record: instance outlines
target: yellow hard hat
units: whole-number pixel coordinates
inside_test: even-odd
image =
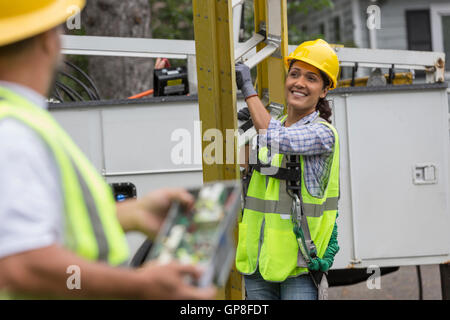
[[[336,88],[337,80],[339,73],[339,60],[333,48],[325,41],[321,39],[316,39],[318,40],[302,42],[291,54],[284,59],[287,68],[288,68],[292,60],[298,60],[309,64],[317,68],[327,74],[331,81],[330,90]]]
[[[20,41],[39,34],[55,27],[61,24],[75,13],[77,7],[81,10],[85,4],[85,0],[0,0],[0,47]]]

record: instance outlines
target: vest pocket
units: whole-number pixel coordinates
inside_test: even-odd
[[[298,247],[297,240],[293,231],[289,230],[276,229],[268,227],[266,227],[264,233],[264,241],[261,249],[260,260],[260,272],[265,280],[280,282],[285,280],[293,271],[297,265],[297,261]]]

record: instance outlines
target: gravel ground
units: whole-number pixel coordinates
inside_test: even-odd
[[[356,284],[347,286],[331,287],[329,290],[329,300],[419,300],[419,291],[417,274],[415,266],[400,267],[398,271],[382,276],[380,280],[380,289],[368,289],[366,282]],[[423,292],[423,300],[441,300],[442,298],[440,279],[439,265],[422,265],[421,269]]]

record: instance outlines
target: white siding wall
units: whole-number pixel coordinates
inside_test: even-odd
[[[370,0],[359,0],[360,31],[361,39],[354,39],[354,28],[357,27],[353,18],[352,4],[353,0],[334,0],[334,8],[311,12],[305,16],[300,14],[289,22],[297,25],[300,30],[305,25],[309,34],[320,34],[320,25],[324,22],[326,29],[326,40],[333,43],[332,37],[333,19],[336,15],[341,17],[341,28],[342,42],[347,46],[351,43],[355,43],[361,48],[370,48],[369,31],[367,27],[367,21],[368,17],[367,10],[368,6],[375,4]],[[385,0],[380,2],[381,18],[381,29],[376,30],[377,49],[387,49],[408,50],[407,38],[406,11],[428,9],[434,4],[450,4],[450,0]],[[358,77],[368,75],[369,69],[360,69],[357,74]],[[342,79],[350,76],[349,70],[344,70]]]
[[[388,0],[380,5],[381,13],[381,29],[376,31],[377,33],[377,43],[379,49],[393,49],[406,50],[408,49],[407,40],[406,15],[406,10],[412,10],[429,9],[431,4],[450,3],[450,0],[434,0],[430,1],[424,0]],[[362,41],[363,47],[368,48],[370,47],[369,38],[369,29],[366,27],[367,15],[366,11],[369,5],[374,4],[369,0],[360,0],[361,20],[363,23],[364,31],[362,34],[363,38]]]
[[[378,48],[383,49],[392,49],[407,50],[406,10],[412,10],[429,9],[431,4],[440,4],[445,3],[450,4],[450,0],[385,0],[380,4],[381,14],[381,29],[377,31],[377,40]],[[306,25],[309,34],[318,34],[320,26],[323,22],[326,27],[326,40],[334,41],[328,38],[332,35],[333,17],[337,16],[341,17],[342,42],[347,43],[353,42],[357,43],[353,37],[354,23],[352,15],[352,0],[334,0],[334,8],[311,12],[305,16],[299,14],[293,21],[288,22],[296,24],[300,29]],[[361,48],[370,48],[369,37],[369,31],[366,25],[368,16],[367,11],[368,6],[374,3],[369,0],[360,0],[360,16],[362,32]]]
[[[325,40],[332,42],[336,39],[332,39],[333,29],[333,18],[339,15],[341,26],[341,36],[342,40],[341,43],[349,43],[353,42],[353,26],[352,19],[351,0],[334,0],[334,7],[330,9],[325,9],[318,11],[312,11],[305,15],[300,14],[293,19],[293,21],[289,21],[290,25],[292,23],[297,25],[300,30],[305,26],[306,26],[308,34],[316,35],[320,33],[320,25],[325,23]]]

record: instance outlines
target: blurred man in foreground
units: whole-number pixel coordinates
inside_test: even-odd
[[[140,230],[152,238],[158,232],[172,201],[179,201],[187,207],[193,206],[193,199],[189,193],[180,189],[158,190],[139,200],[131,200],[116,205],[109,187],[83,154],[48,112],[45,97],[50,89],[55,71],[61,59],[60,26],[71,14],[70,7],[77,6],[81,9],[86,0],[17,0],[0,2],[0,288],[3,298],[113,298],[136,299],[212,299],[215,295],[215,288],[200,289],[185,283],[186,276],[198,278],[201,272],[193,266],[173,263],[164,266],[150,263],[137,270],[124,268],[129,253],[123,231]],[[72,270],[78,270],[81,277],[76,288],[70,287],[68,279]]]

